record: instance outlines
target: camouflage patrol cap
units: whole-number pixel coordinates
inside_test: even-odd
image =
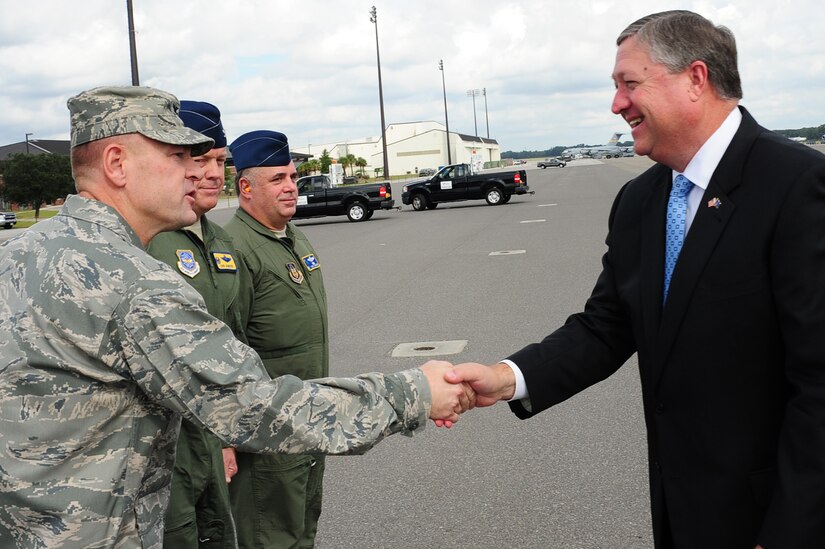
[[[186,127],[178,116],[179,102],[175,95],[149,87],[126,86],[122,87],[100,87],[85,91],[69,99],[67,103],[71,117],[71,147],[117,135],[137,133],[153,140],[172,145],[190,146],[192,156],[199,156],[211,150],[214,143],[213,139]]]

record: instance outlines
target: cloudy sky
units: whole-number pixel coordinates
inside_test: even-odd
[[[603,144],[613,132],[626,131],[625,123],[610,112],[615,37],[627,24],[648,13],[675,8],[688,8],[732,29],[738,40],[745,104],[762,124],[774,130],[825,124],[825,11],[820,0],[737,0],[733,1],[607,0],[481,0],[457,2],[448,0],[300,0],[133,0],[138,54],[140,83],[170,91],[182,98],[210,101],[220,107],[230,141],[245,131],[264,128],[285,131],[294,147],[380,135],[375,29],[368,16],[371,5],[377,6],[386,123],[445,119],[439,59],[444,61],[450,131],[475,134],[471,89],[486,89],[490,135],[506,150],[541,150],[557,145]],[[101,85],[131,84],[126,0],[0,0],[0,145],[23,141],[27,132],[35,139],[68,139],[67,97],[85,89]],[[475,98],[478,135],[487,136],[484,97]]]

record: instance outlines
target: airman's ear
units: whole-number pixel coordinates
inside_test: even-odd
[[[248,198],[251,191],[251,184],[249,180],[245,177],[241,177],[238,181],[238,186],[239,194]]]
[[[119,188],[126,185],[126,160],[129,156],[129,152],[126,146],[118,141],[114,141],[106,146],[103,151],[102,158],[102,169],[106,179]]]

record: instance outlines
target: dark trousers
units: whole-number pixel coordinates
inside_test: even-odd
[[[253,454],[237,452],[238,471],[229,486],[233,512],[236,524],[240,549],[284,549],[313,547],[322,505],[323,478],[325,463],[324,456],[302,456]]]
[[[170,500],[165,519],[164,549],[234,549],[236,545],[235,530],[231,512],[230,500],[225,478],[221,443],[216,437],[183,420],[177,447],[176,460],[173,475]]]

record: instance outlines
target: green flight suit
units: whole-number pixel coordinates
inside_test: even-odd
[[[236,536],[229,495],[225,477],[221,441],[209,432],[183,420],[177,446],[169,506],[165,518],[164,549],[235,549]],[[243,284],[248,282],[245,269],[238,266],[237,256],[230,237],[223,229],[202,216],[199,224],[202,237],[189,229],[160,233],[150,242],[147,251],[156,258],[172,266],[204,299],[209,313],[229,325],[236,337],[244,341],[239,294]]]
[[[286,226],[286,238],[279,238],[242,209],[238,209],[235,215],[224,227],[232,237],[241,262],[245,264],[252,281],[252,294],[247,303],[245,332],[250,346],[257,351],[271,377],[290,374],[305,380],[328,376],[329,358],[327,304],[319,260],[305,235],[290,223]],[[229,487],[240,547],[246,549],[313,547],[322,504],[322,481],[325,463],[323,456],[265,455],[238,452],[237,457],[239,470]]]

